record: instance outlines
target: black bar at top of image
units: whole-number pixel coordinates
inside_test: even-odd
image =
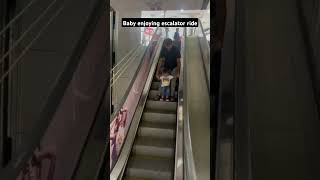
[[[198,19],[199,18],[122,18],[122,27],[198,27],[199,24]]]

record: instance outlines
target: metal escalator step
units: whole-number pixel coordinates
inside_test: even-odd
[[[148,97],[149,99],[153,99],[158,98],[159,93],[160,94],[159,90],[150,90],[149,93]]]
[[[123,180],[150,180],[150,179],[138,177],[128,176],[123,178],[125,179]]]
[[[158,123],[142,122],[139,128],[138,133],[139,136],[149,137],[168,138],[175,138],[175,136],[176,124]]]
[[[161,180],[172,180],[173,178],[173,167],[174,161],[173,159],[157,158],[145,156],[131,156],[129,160],[127,168],[125,174],[128,177],[135,177],[140,179]]]
[[[173,112],[169,113],[162,111],[146,111],[143,113],[142,120],[142,121],[146,122],[161,123],[176,123],[176,112],[172,113]]]
[[[174,158],[175,148],[175,141],[171,138],[163,138],[145,137],[141,137],[141,136],[137,138],[133,147],[133,153],[136,155],[150,156],[154,156],[170,158]]]
[[[160,101],[148,100],[146,104],[146,109],[149,110],[161,110],[173,112],[176,112],[177,104],[177,102],[172,102]]]
[[[160,82],[158,81],[154,81],[154,83],[153,81],[150,89],[153,90],[159,90],[160,86]]]

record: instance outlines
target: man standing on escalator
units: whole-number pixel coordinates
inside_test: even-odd
[[[176,28],[176,31],[174,35],[174,43],[178,48],[180,52],[181,50],[181,40],[179,32],[179,28]]]
[[[162,49],[161,49],[159,62],[157,67],[156,76],[159,81],[160,77],[160,72],[162,68],[164,68],[168,69],[170,74],[174,77],[171,81],[170,84],[170,89],[171,101],[175,101],[176,98],[175,93],[176,81],[178,77],[179,79],[180,69],[181,64],[180,61],[181,55],[179,49],[175,46],[173,46],[173,41],[169,38],[168,38],[164,40]]]

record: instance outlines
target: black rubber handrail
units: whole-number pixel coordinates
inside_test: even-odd
[[[87,22],[85,27],[82,32],[79,40],[64,70],[55,82],[50,92],[50,94],[43,109],[40,114],[38,122],[33,129],[33,137],[30,141],[25,148],[16,159],[11,160],[7,167],[2,170],[0,174],[0,179],[15,179],[19,174],[21,170],[27,163],[29,159],[33,154],[35,149],[39,146],[40,142],[53,118],[54,113],[55,113],[66,90],[80,62],[80,58],[85,49],[90,38],[94,31],[103,10],[107,7],[108,1],[104,0],[97,0]]]
[[[204,53],[203,49],[206,48],[207,48],[207,50],[210,54],[210,47],[208,42],[204,33],[203,27],[201,22],[199,18],[200,29],[201,33],[202,33],[203,37],[206,42],[205,44],[206,44],[204,48],[201,44],[201,40],[198,36],[199,43],[199,47],[201,52],[203,68],[204,70],[207,84],[208,92],[210,92],[210,73],[209,75],[210,71],[210,55],[207,60],[208,62],[209,60],[209,64],[206,64],[206,59],[204,59],[205,57],[204,58]],[[207,67],[208,69],[209,67],[209,73],[208,71]]]

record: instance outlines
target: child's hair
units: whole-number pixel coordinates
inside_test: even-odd
[[[169,73],[169,70],[167,68],[163,68],[162,70],[162,74]]]

